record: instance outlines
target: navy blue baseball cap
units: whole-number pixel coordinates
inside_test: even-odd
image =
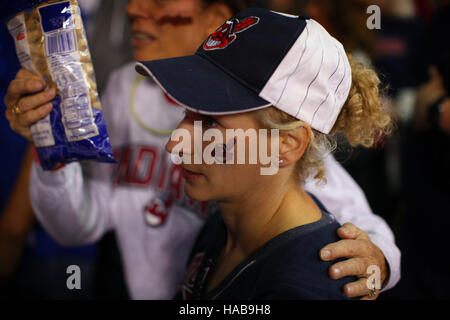
[[[327,133],[331,130],[343,105],[347,98],[351,84],[351,69],[343,46],[335,39],[319,24],[305,15],[294,16],[253,7],[239,13],[226,22],[206,39],[194,55],[168,59],[140,62],[136,63],[136,70],[143,75],[151,76],[160,87],[173,99],[181,105],[192,111],[209,115],[221,115],[247,112],[273,106],[295,117],[308,123],[317,130]]]

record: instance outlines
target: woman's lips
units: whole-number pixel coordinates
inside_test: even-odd
[[[191,171],[184,168],[182,168],[183,170],[183,176],[186,180],[190,180],[190,181],[199,179],[200,178],[204,175],[200,174]]]

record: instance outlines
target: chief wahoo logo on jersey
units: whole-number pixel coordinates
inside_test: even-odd
[[[211,50],[224,49],[229,45],[236,40],[237,34],[246,30],[256,25],[259,21],[258,17],[253,16],[240,21],[236,18],[228,21],[208,37],[208,39],[204,42],[203,47],[204,50]]]
[[[170,208],[172,207],[175,198],[172,193],[159,193],[146,205],[144,209],[144,213],[145,219],[147,224],[153,227],[158,227],[162,225],[166,222]]]

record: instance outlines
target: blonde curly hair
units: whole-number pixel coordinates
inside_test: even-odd
[[[375,71],[354,59],[351,55],[347,54],[352,71],[352,85],[347,99],[329,136],[311,128],[311,139],[304,154],[297,164],[295,172],[302,182],[309,176],[314,174],[314,178],[325,183],[325,169],[322,159],[326,154],[335,150],[342,137],[353,147],[360,146],[371,147],[381,138],[391,133],[393,126],[392,113],[383,105],[380,93],[380,80]],[[270,107],[253,112],[256,118],[263,127],[287,132],[306,125],[301,121],[274,107]]]

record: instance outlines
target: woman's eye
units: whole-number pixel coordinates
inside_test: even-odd
[[[200,121],[202,122],[202,126],[207,128],[220,126],[220,124],[214,118],[210,116],[193,113],[185,109],[184,114],[184,119],[187,119],[193,122],[196,121]]]
[[[205,117],[204,121],[203,122],[206,127],[214,127],[219,125],[217,121],[213,118],[211,117]]]

